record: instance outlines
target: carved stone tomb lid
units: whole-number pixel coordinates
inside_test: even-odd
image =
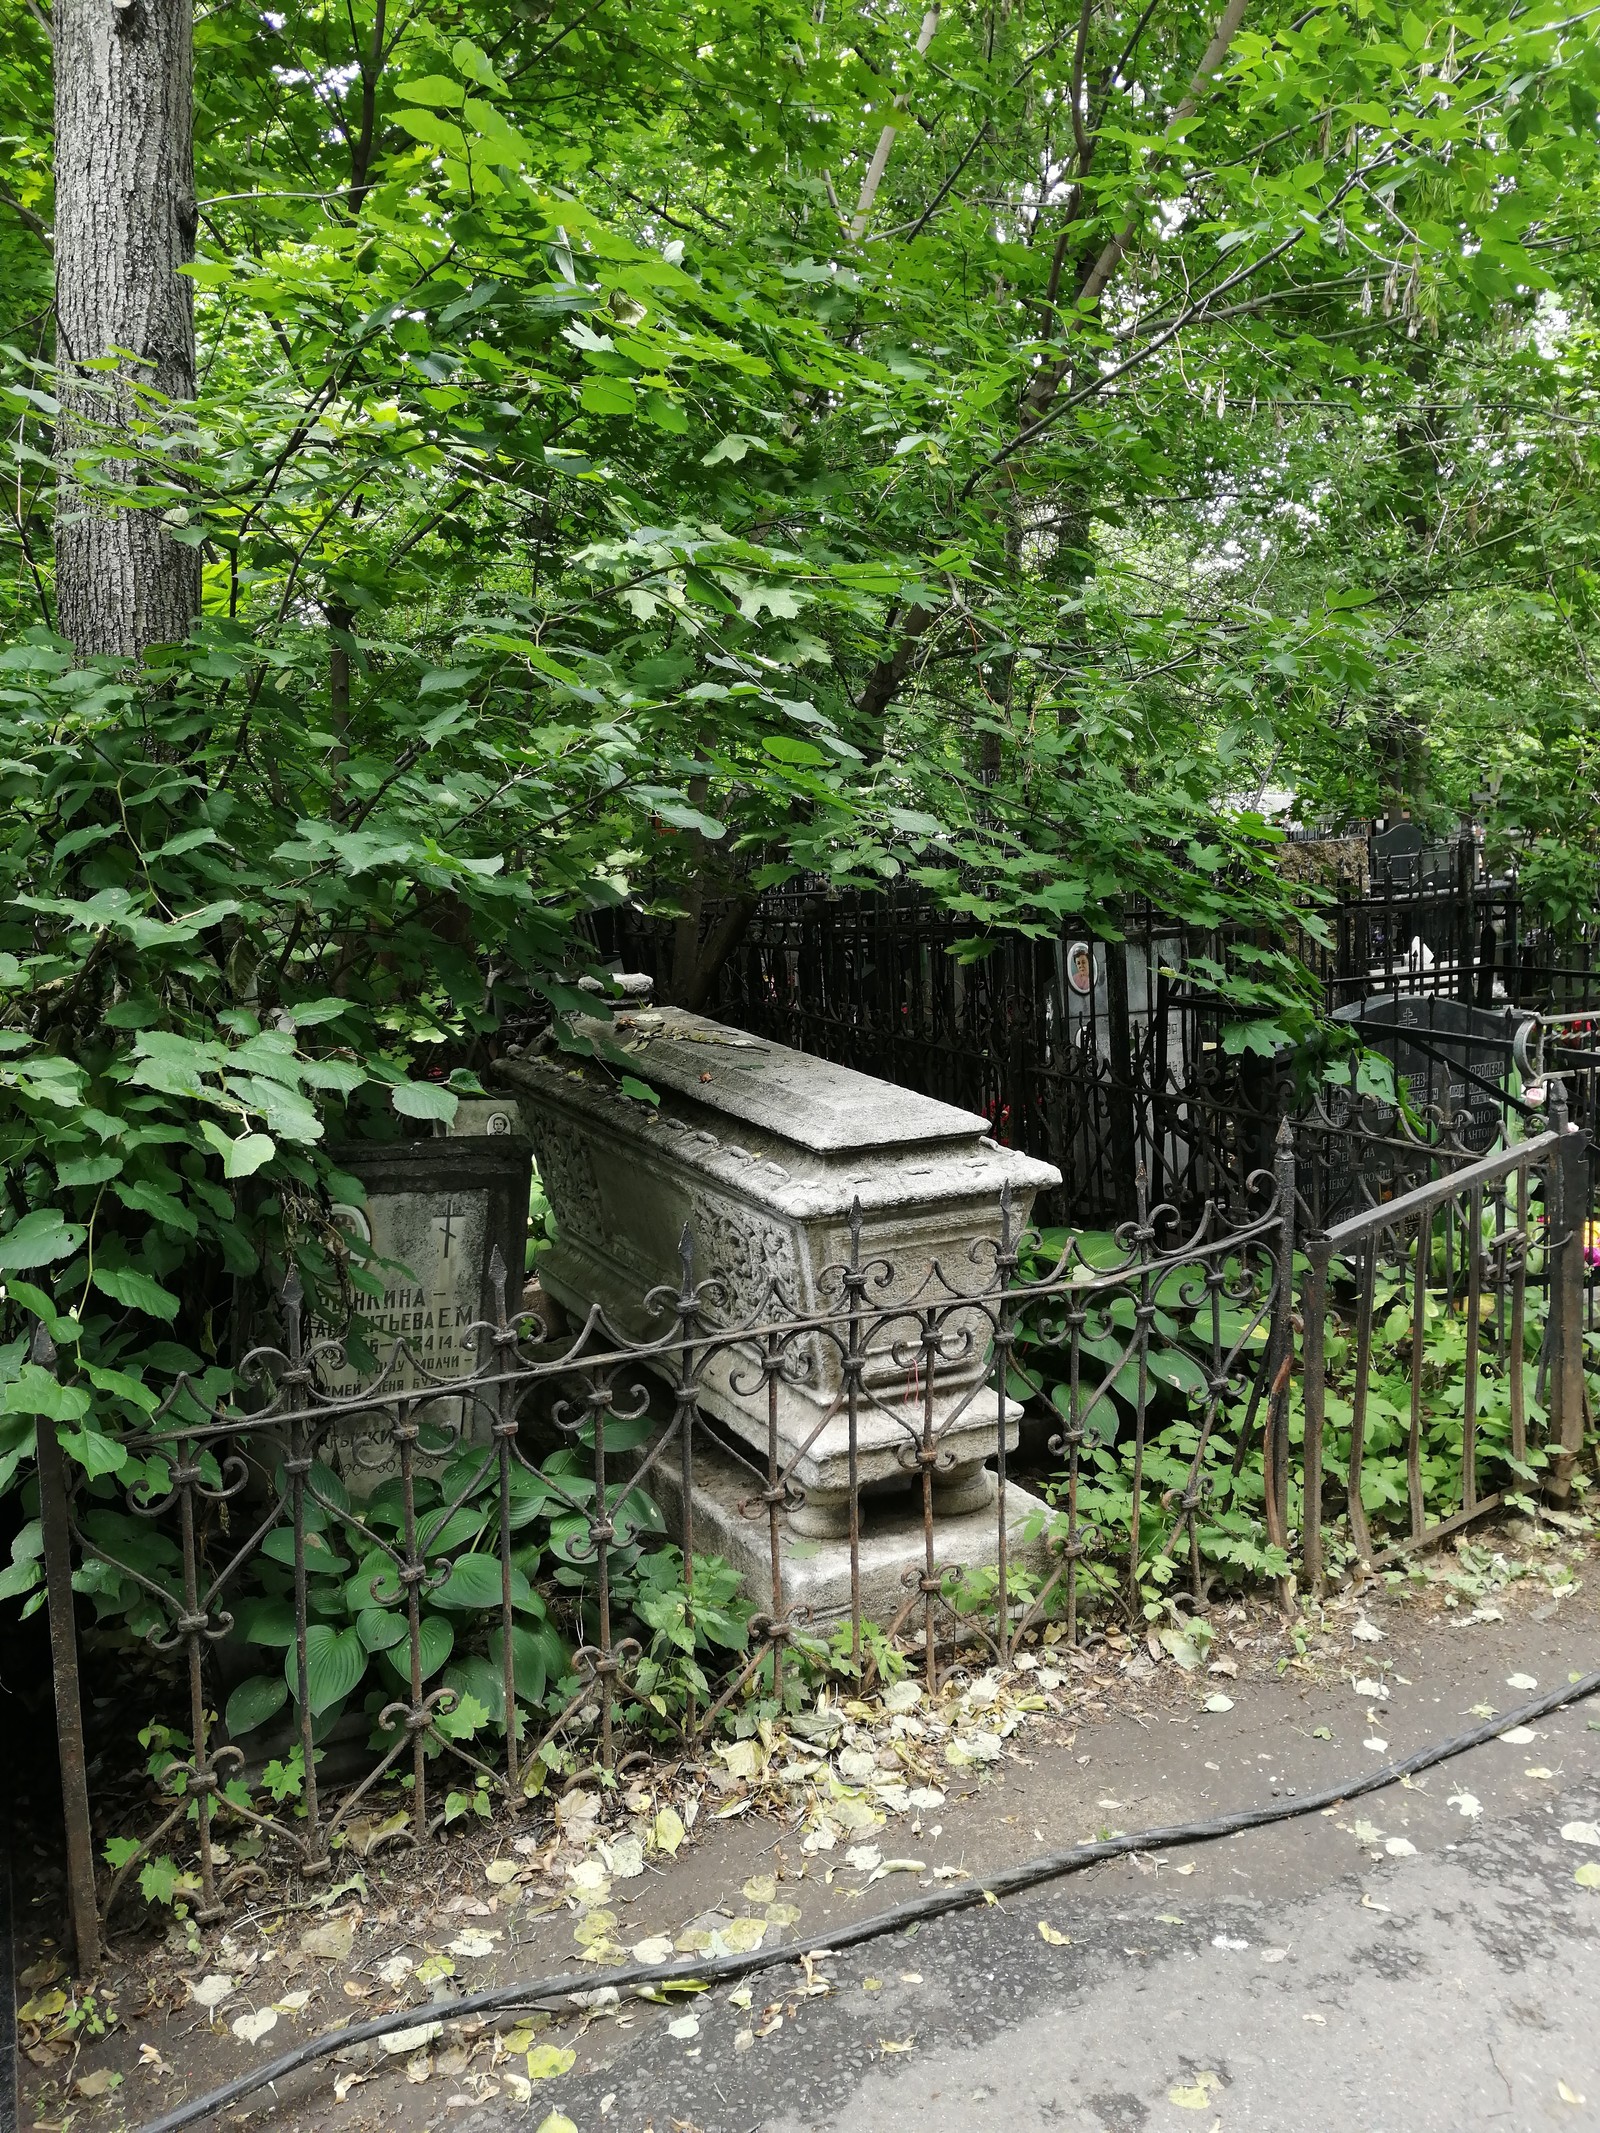
[[[975,1140],[992,1132],[988,1119],[826,1060],[746,1034],[684,1010],[668,1007],[619,1013],[612,1024],[593,1027],[637,1057],[640,1077],[719,1116],[742,1120],[779,1139],[820,1154]]]

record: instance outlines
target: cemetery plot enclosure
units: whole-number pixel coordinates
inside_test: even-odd
[[[501,1261],[474,1371],[439,1380],[399,1341],[376,1378],[350,1392],[338,1340],[312,1337],[297,1286],[284,1291],[281,1336],[248,1358],[256,1405],[208,1409],[184,1388],[130,1448],[127,1470],[67,1485],[54,1422],[40,1425],[61,1712],[78,1708],[71,1602],[57,1575],[124,1602],[176,1698],[152,1813],[129,1828],[93,1830],[79,1735],[61,1728],[69,1813],[84,1838],[74,1885],[80,1950],[152,1861],[186,1876],[201,1920],[226,1913],[243,1850],[315,1876],[358,1819],[419,1843],[462,1815],[515,1814],[548,1785],[654,1744],[675,1751],[796,1706],[825,1679],[870,1683],[895,1648],[934,1683],[957,1655],[1000,1664],[1048,1621],[1072,1636],[1180,1594],[1199,1613],[1218,1586],[1323,1579],[1334,1526],[1341,1557],[1380,1561],[1494,1508],[1510,1490],[1565,1485],[1584,1433],[1580,1346],[1545,1335],[1579,1321],[1585,1282],[1582,1136],[1558,1129],[1466,1165],[1442,1182],[1324,1230],[1307,1229],[1288,1132],[1240,1215],[1211,1208],[1193,1228],[1146,1197],[1116,1234],[1045,1241],[1017,1226],[1007,1190],[990,1237],[904,1286],[857,1209],[845,1249],[801,1312],[777,1281],[736,1316],[686,1234],[678,1278],[644,1300],[655,1331],[626,1338],[595,1308],[581,1324],[511,1309]],[[779,1401],[794,1388],[825,1383],[845,1424],[849,1466],[845,1605],[831,1621],[796,1600],[801,1457],[783,1450]],[[1388,1320],[1394,1269],[1431,1389],[1412,1418],[1403,1485],[1364,1489],[1382,1462],[1373,1328]],[[934,1502],[956,1432],[990,1431],[992,1546],[984,1562],[949,1560]],[[916,1565],[887,1605],[867,1577],[886,1492],[857,1463],[870,1422],[893,1437],[900,1508],[920,1534]],[[693,1505],[710,1465],[737,1475],[734,1503],[760,1569],[743,1580],[707,1553]],[[386,1448],[387,1478],[364,1497],[341,1482],[339,1446],[351,1436]],[[701,1397],[712,1382],[744,1399],[756,1430],[720,1429]],[[341,1743],[360,1770],[340,1791],[318,1764]],[[1437,1326],[1465,1345],[1462,1359],[1427,1341]],[[1036,1492],[1019,1521],[1015,1481]]]

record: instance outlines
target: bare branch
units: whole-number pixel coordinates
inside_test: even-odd
[[[872,209],[898,130],[896,124],[892,122],[884,125],[863,181],[850,231],[851,239],[861,242],[869,223]],[[928,8],[924,16],[915,49],[919,57],[927,53],[939,22],[940,6],[936,4]],[[903,109],[904,96],[896,96],[894,109]]]
[[[1168,140],[1196,112],[1200,100],[1223,61],[1244,18],[1249,0],[1229,0],[1186,94],[1172,112],[1165,130]],[[1135,204],[1120,231],[1107,243],[1079,292],[1079,304],[1086,311],[1093,309],[1121,262],[1138,226],[1138,208]]]

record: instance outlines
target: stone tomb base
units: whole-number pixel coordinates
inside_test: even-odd
[[[702,1430],[695,1439],[692,1520],[695,1553],[719,1556],[740,1572],[746,1596],[765,1612],[771,1605],[770,1527],[766,1516],[744,1516],[740,1503],[753,1504],[761,1484]],[[886,1627],[909,1599],[925,1563],[925,1541],[919,1494],[909,1491],[863,1496],[859,1552],[862,1616]],[[784,1520],[780,1533],[785,1600],[819,1626],[849,1615],[851,1604],[849,1540],[814,1540],[794,1534]],[[993,1502],[981,1510],[938,1517],[933,1526],[937,1569],[994,1568],[998,1557],[998,1506]],[[1009,1562],[1043,1580],[1050,1568],[1043,1527],[1032,1541],[1025,1537],[1030,1521],[1049,1512],[1041,1499],[1012,1482],[1006,1488]],[[681,1478],[665,1461],[650,1475],[651,1490],[665,1515],[670,1533],[681,1533]]]

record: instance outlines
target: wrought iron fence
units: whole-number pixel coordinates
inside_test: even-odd
[[[1552,1128],[1409,1188],[1306,1236],[1307,1274],[1303,1285],[1301,1550],[1308,1584],[1322,1588],[1324,1496],[1330,1477],[1342,1486],[1349,1545],[1356,1561],[1375,1569],[1499,1509],[1512,1494],[1567,1494],[1587,1421],[1583,1347],[1589,1202],[1587,1138],[1558,1109]]]
[[[1224,1032],[1233,1014],[1194,973],[1226,962],[1238,933],[1181,927],[1136,903],[1124,913],[1123,939],[1001,937],[980,962],[961,962],[953,952],[972,927],[909,888],[839,893],[819,885],[767,893],[742,923],[738,945],[723,965],[705,1012],[742,1029],[904,1084],[989,1117],[996,1137],[1054,1163],[1064,1182],[1038,1204],[1043,1219],[1084,1223],[1129,1220],[1141,1168],[1154,1195],[1196,1218],[1209,1199],[1238,1200],[1249,1174],[1269,1161],[1278,1119],[1299,1107],[1274,1061],[1227,1051]],[[1591,931],[1557,933],[1530,910],[1515,878],[1488,878],[1472,836],[1418,851],[1409,870],[1377,854],[1321,908],[1329,943],[1302,934],[1293,945],[1319,983],[1329,1013],[1399,992],[1491,1011],[1511,1006],[1563,1014],[1600,1005],[1600,947]],[[606,915],[600,947],[633,968],[668,977],[673,927],[626,910]],[[701,914],[708,938],[724,926],[730,911],[720,905]]]
[[[419,1843],[459,1813],[519,1813],[547,1784],[784,1710],[830,1673],[867,1683],[896,1647],[935,1684],[959,1655],[1001,1665],[1048,1619],[1070,1636],[1178,1593],[1203,1608],[1216,1580],[1323,1578],[1325,1485],[1344,1457],[1355,1553],[1384,1560],[1362,1511],[1372,1452],[1372,1334],[1386,1268],[1406,1283],[1415,1325],[1466,1303],[1459,1502],[1440,1515],[1419,1409],[1411,1417],[1407,1546],[1437,1537],[1502,1500],[1482,1483],[1480,1374],[1492,1367],[1509,1387],[1509,1440],[1493,1456],[1517,1474],[1544,1433],[1559,1487],[1582,1438],[1583,1136],[1552,1130],[1325,1229],[1307,1226],[1287,1128],[1244,1210],[1210,1206],[1192,1229],[1146,1195],[1114,1236],[1045,1238],[1017,1228],[1009,1201],[963,1262],[894,1267],[855,1210],[845,1258],[821,1276],[819,1307],[801,1313],[778,1280],[744,1317],[686,1233],[678,1282],[650,1295],[658,1336],[622,1339],[597,1308],[580,1324],[512,1306],[500,1263],[473,1371],[445,1378],[396,1341],[377,1378],[350,1392],[340,1342],[312,1336],[297,1282],[284,1288],[281,1339],[245,1359],[249,1401],[209,1407],[184,1385],[125,1451],[120,1474],[64,1462],[54,1421],[40,1417],[39,1451],[79,1954],[141,1866],[176,1845],[202,1921],[225,1913],[233,1846],[273,1848],[306,1875],[321,1872],[359,1815]],[[114,1598],[178,1685],[182,1722],[158,1781],[156,1825],[115,1841],[97,1892],[73,1647],[73,1569],[80,1589]],[[844,1474],[843,1528],[831,1555],[795,1541],[825,1452]],[[1355,1317],[1354,1419],[1329,1426],[1343,1383],[1326,1332]],[[1528,1311],[1541,1281],[1552,1299],[1542,1387],[1525,1388]],[[786,1432],[784,1393],[824,1384],[830,1399],[803,1441]],[[743,1403],[737,1431],[702,1405],[711,1382]],[[360,1766],[337,1791],[326,1781],[342,1737]]]

